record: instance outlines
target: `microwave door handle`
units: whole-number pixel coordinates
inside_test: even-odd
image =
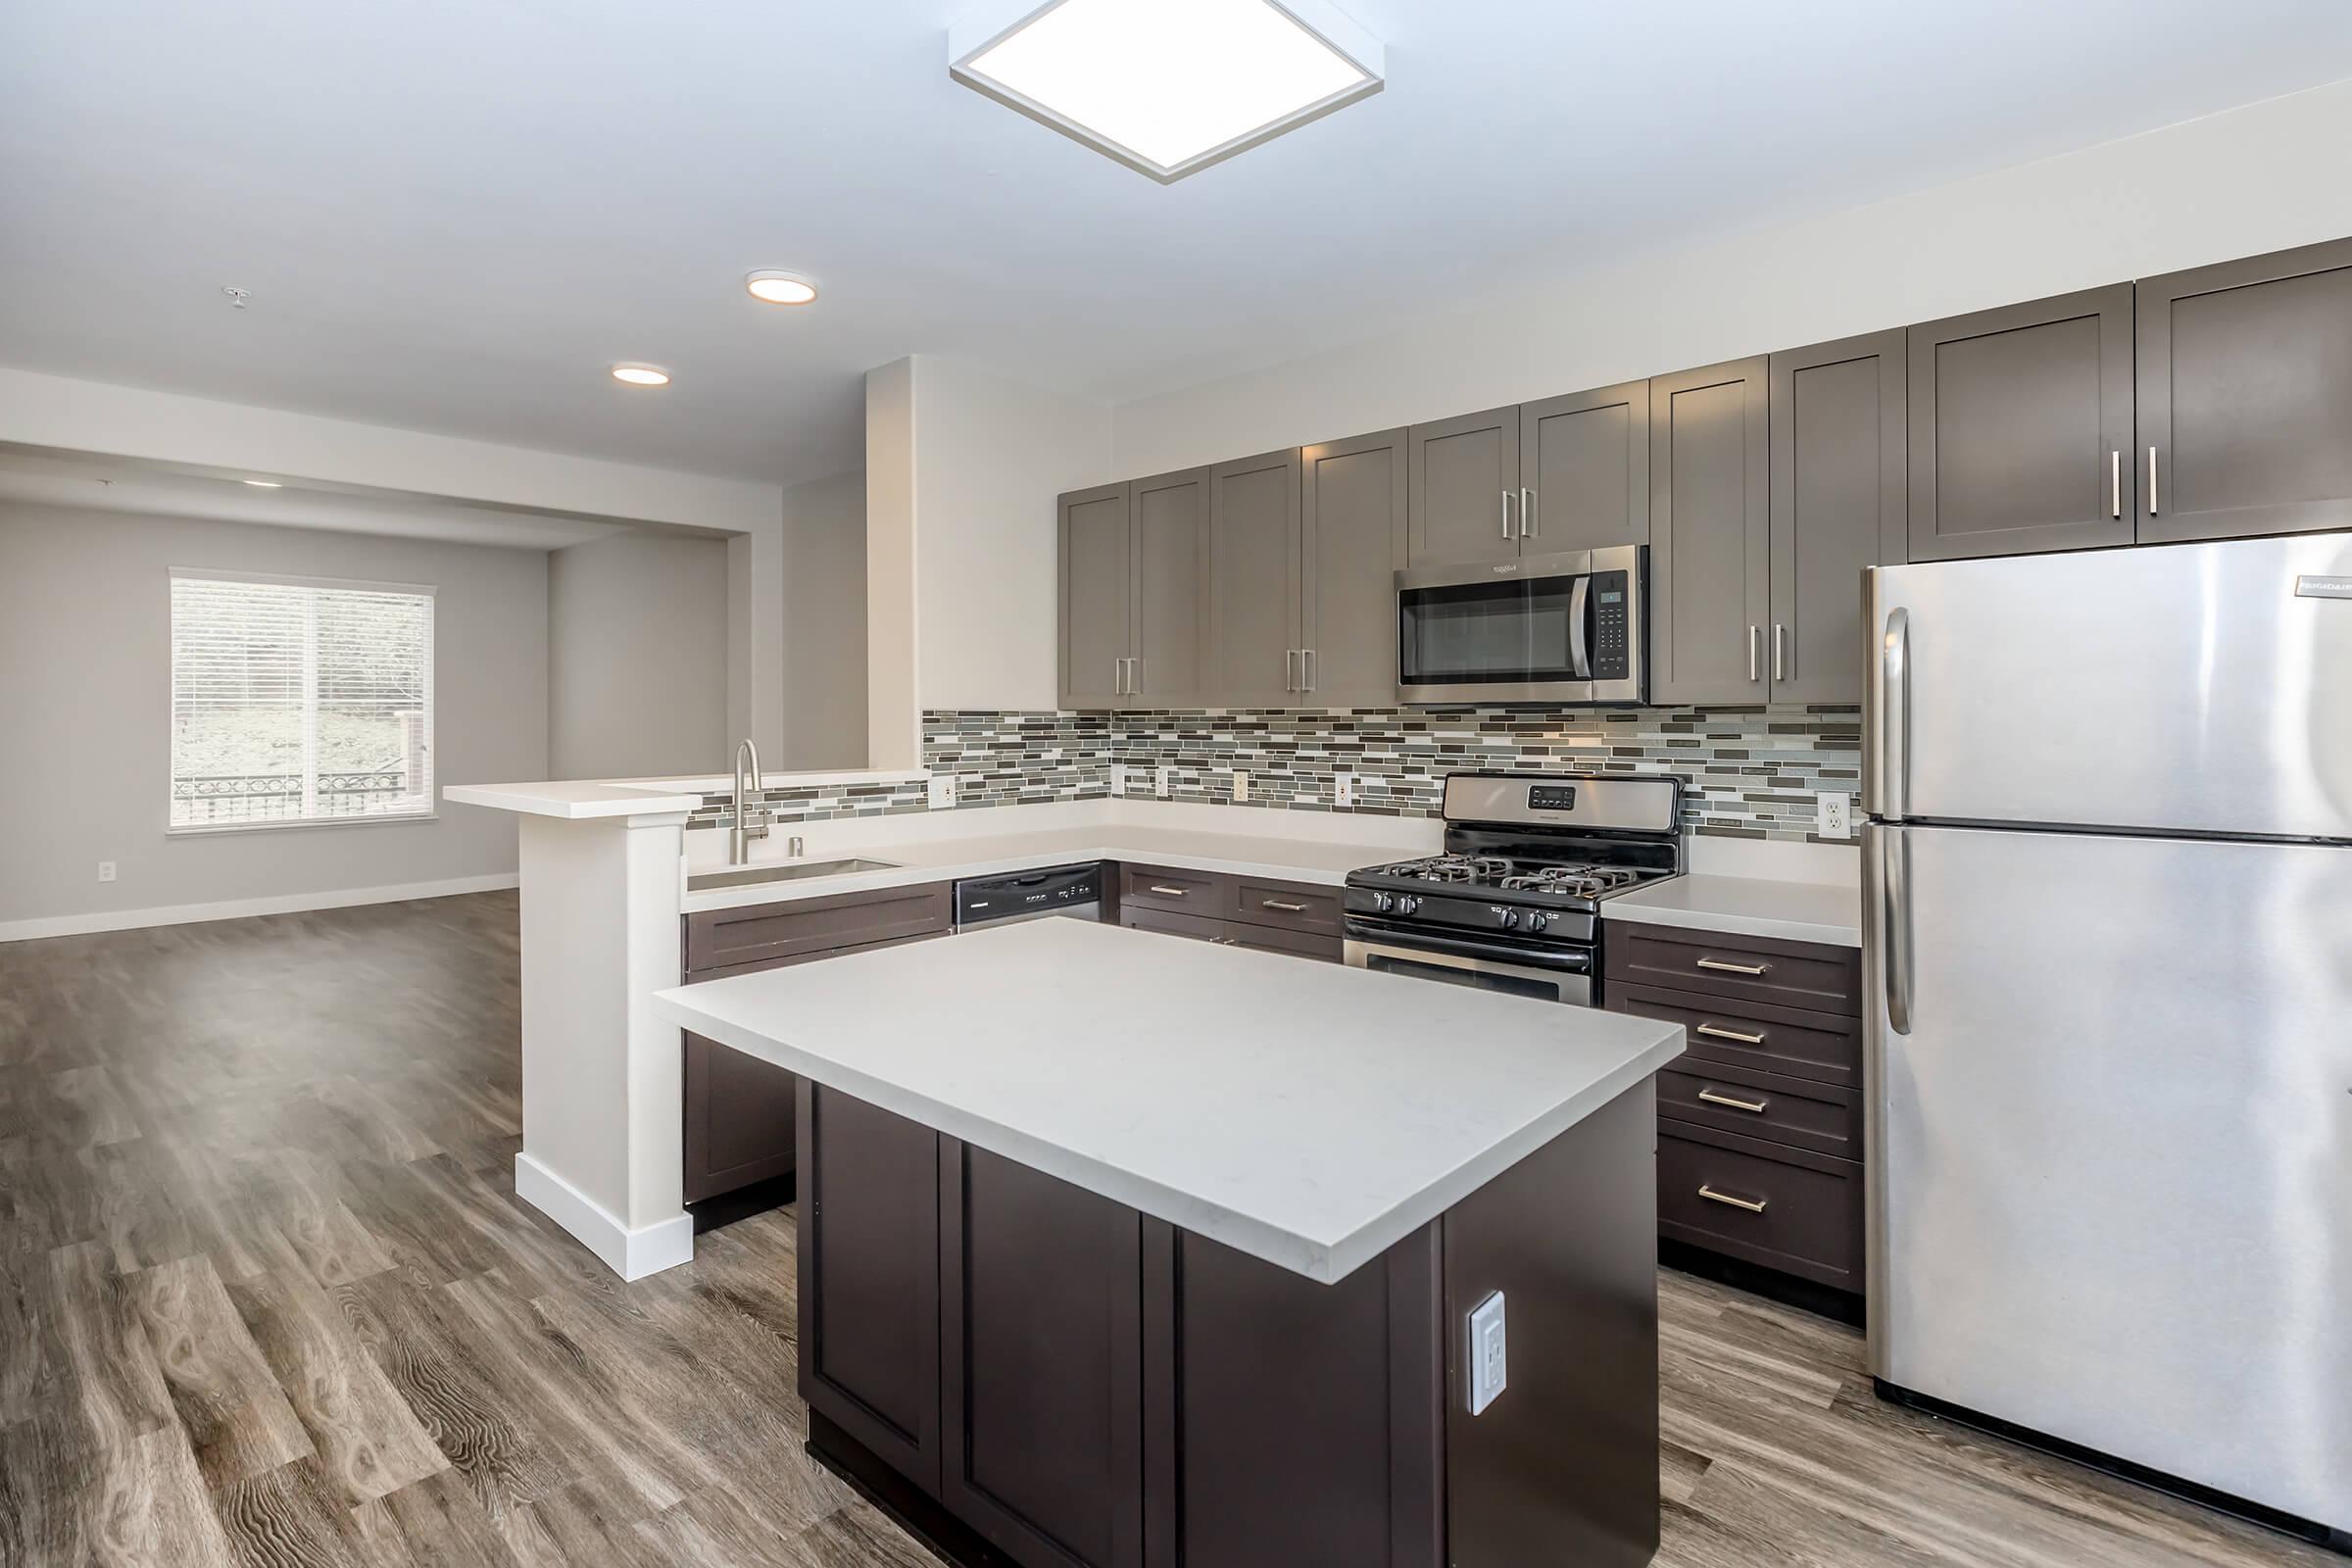
[[[1569,611],[1570,649],[1572,671],[1578,680],[1592,680],[1592,667],[1587,628],[1592,579],[1589,574],[1580,574],[1573,581]]]

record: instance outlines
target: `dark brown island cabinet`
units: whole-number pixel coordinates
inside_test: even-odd
[[[1337,963],[1344,959],[1343,896],[1340,888],[1128,863],[1118,867],[1118,922],[1128,927]]]
[[[1852,949],[1615,921],[1604,945],[1607,1009],[1686,1026],[1689,1049],[1657,1077],[1659,1235],[1672,1244],[1838,1293],[1822,1300],[1842,1316],[1858,1317],[1866,1282],[1860,955]]]
[[[813,1452],[857,1483],[955,1563],[1028,1568],[1514,1568],[1551,1562],[1609,1568],[1648,1563],[1659,1542],[1653,1088],[1645,1080],[1335,1284],[1308,1279],[820,1085],[801,1096],[800,1374]],[[1467,1314],[1495,1289],[1504,1292],[1511,1356],[1505,1393],[1475,1416],[1464,1397]]]
[[[700,1228],[735,1218],[749,1205],[762,1208],[790,1199],[784,1185],[796,1175],[796,1074],[688,1031],[683,1035],[684,1200]],[[952,924],[950,885],[939,883],[748,906],[687,914],[683,919],[683,983],[690,985],[946,935]],[[763,1201],[745,1194],[773,1194]]]

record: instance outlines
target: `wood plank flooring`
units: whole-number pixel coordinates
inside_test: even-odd
[[[0,1564],[337,1565],[922,1568],[932,1559],[802,1453],[806,1412],[795,1394],[794,1225],[779,1211],[702,1237],[694,1264],[626,1286],[511,1192],[519,1138],[515,899],[506,894],[0,946]],[[1664,1278],[1666,1566],[1862,1565],[2328,1565],[2347,1560],[1874,1399],[1851,1331],[1671,1273]]]

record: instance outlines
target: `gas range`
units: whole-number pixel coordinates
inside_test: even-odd
[[[1576,1003],[1592,1003],[1597,992],[1597,908],[1602,900],[1681,873],[1680,780],[1674,777],[1575,774],[1457,773],[1446,780],[1444,854],[1350,872],[1345,894],[1348,963]]]

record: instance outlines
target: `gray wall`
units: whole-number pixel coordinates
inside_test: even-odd
[[[728,720],[729,551],[725,539],[628,535],[557,550],[547,556],[550,689],[547,730],[550,777],[571,779],[724,773],[732,754]]]
[[[509,814],[443,804],[438,821],[279,829],[167,839],[170,692],[168,567],[182,566],[420,583],[436,585],[436,744],[438,784],[547,777],[548,558],[539,552],[0,502],[0,922],[439,882],[514,872],[516,832]],[[96,863],[117,860],[119,881],[97,883]]]
[[[789,488],[784,493],[785,749],[781,760],[762,760],[771,768],[810,769],[860,768],[868,765],[867,721],[866,479],[861,470]]]

